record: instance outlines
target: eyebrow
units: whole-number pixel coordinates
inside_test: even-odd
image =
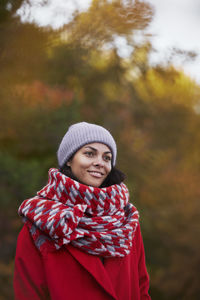
[[[93,147],[89,146],[85,146],[85,148],[89,148],[94,151],[97,152],[97,149]],[[108,154],[112,154],[111,151],[105,151],[104,153]]]

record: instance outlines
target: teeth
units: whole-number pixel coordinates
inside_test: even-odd
[[[97,172],[91,172],[89,173],[97,177],[102,177],[103,175],[101,173]]]

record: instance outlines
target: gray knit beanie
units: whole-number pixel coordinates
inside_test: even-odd
[[[115,141],[110,132],[103,127],[98,125],[85,122],[81,122],[70,126],[67,131],[62,140],[57,151],[57,155],[59,167],[62,167],[70,158],[70,157],[82,147],[87,144],[97,142],[102,143],[108,146],[112,153],[112,165],[114,166],[116,162],[117,149]]]

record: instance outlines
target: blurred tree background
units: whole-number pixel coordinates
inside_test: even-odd
[[[71,21],[58,30],[47,27],[42,28],[33,23],[22,22],[16,11],[25,4],[32,6],[29,0],[0,0],[0,116],[1,120],[0,143],[0,161],[1,165],[0,178],[1,195],[0,202],[0,235],[1,239],[0,258],[0,299],[13,299],[12,282],[16,242],[22,223],[17,214],[18,207],[23,200],[35,194],[47,181],[47,172],[50,167],[57,167],[56,150],[63,135],[70,124],[83,120],[100,124],[110,130],[118,143],[118,167],[127,174],[126,182],[130,190],[131,199],[140,211],[140,219],[146,252],[147,265],[151,280],[151,295],[153,300],[198,299],[200,291],[199,280],[200,259],[199,254],[200,250],[199,235],[200,203],[199,199],[200,163],[199,149],[200,145],[200,87],[181,71],[176,70],[170,60],[167,64],[152,67],[148,61],[152,50],[151,37],[144,34],[153,17],[153,8],[145,1],[119,1],[93,0],[88,10],[84,12],[76,12]],[[129,56],[125,58],[121,54],[120,41],[130,50]],[[137,40],[138,35],[143,38]],[[42,5],[47,5],[47,0]]]

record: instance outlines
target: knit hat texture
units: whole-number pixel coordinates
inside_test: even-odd
[[[81,122],[72,125],[69,127],[60,144],[57,153],[59,167],[62,167],[70,158],[70,157],[82,147],[87,144],[92,143],[98,142],[107,145],[110,149],[112,153],[112,165],[114,166],[116,162],[117,149],[116,144],[114,139],[108,130],[103,127],[98,125],[85,122]]]

